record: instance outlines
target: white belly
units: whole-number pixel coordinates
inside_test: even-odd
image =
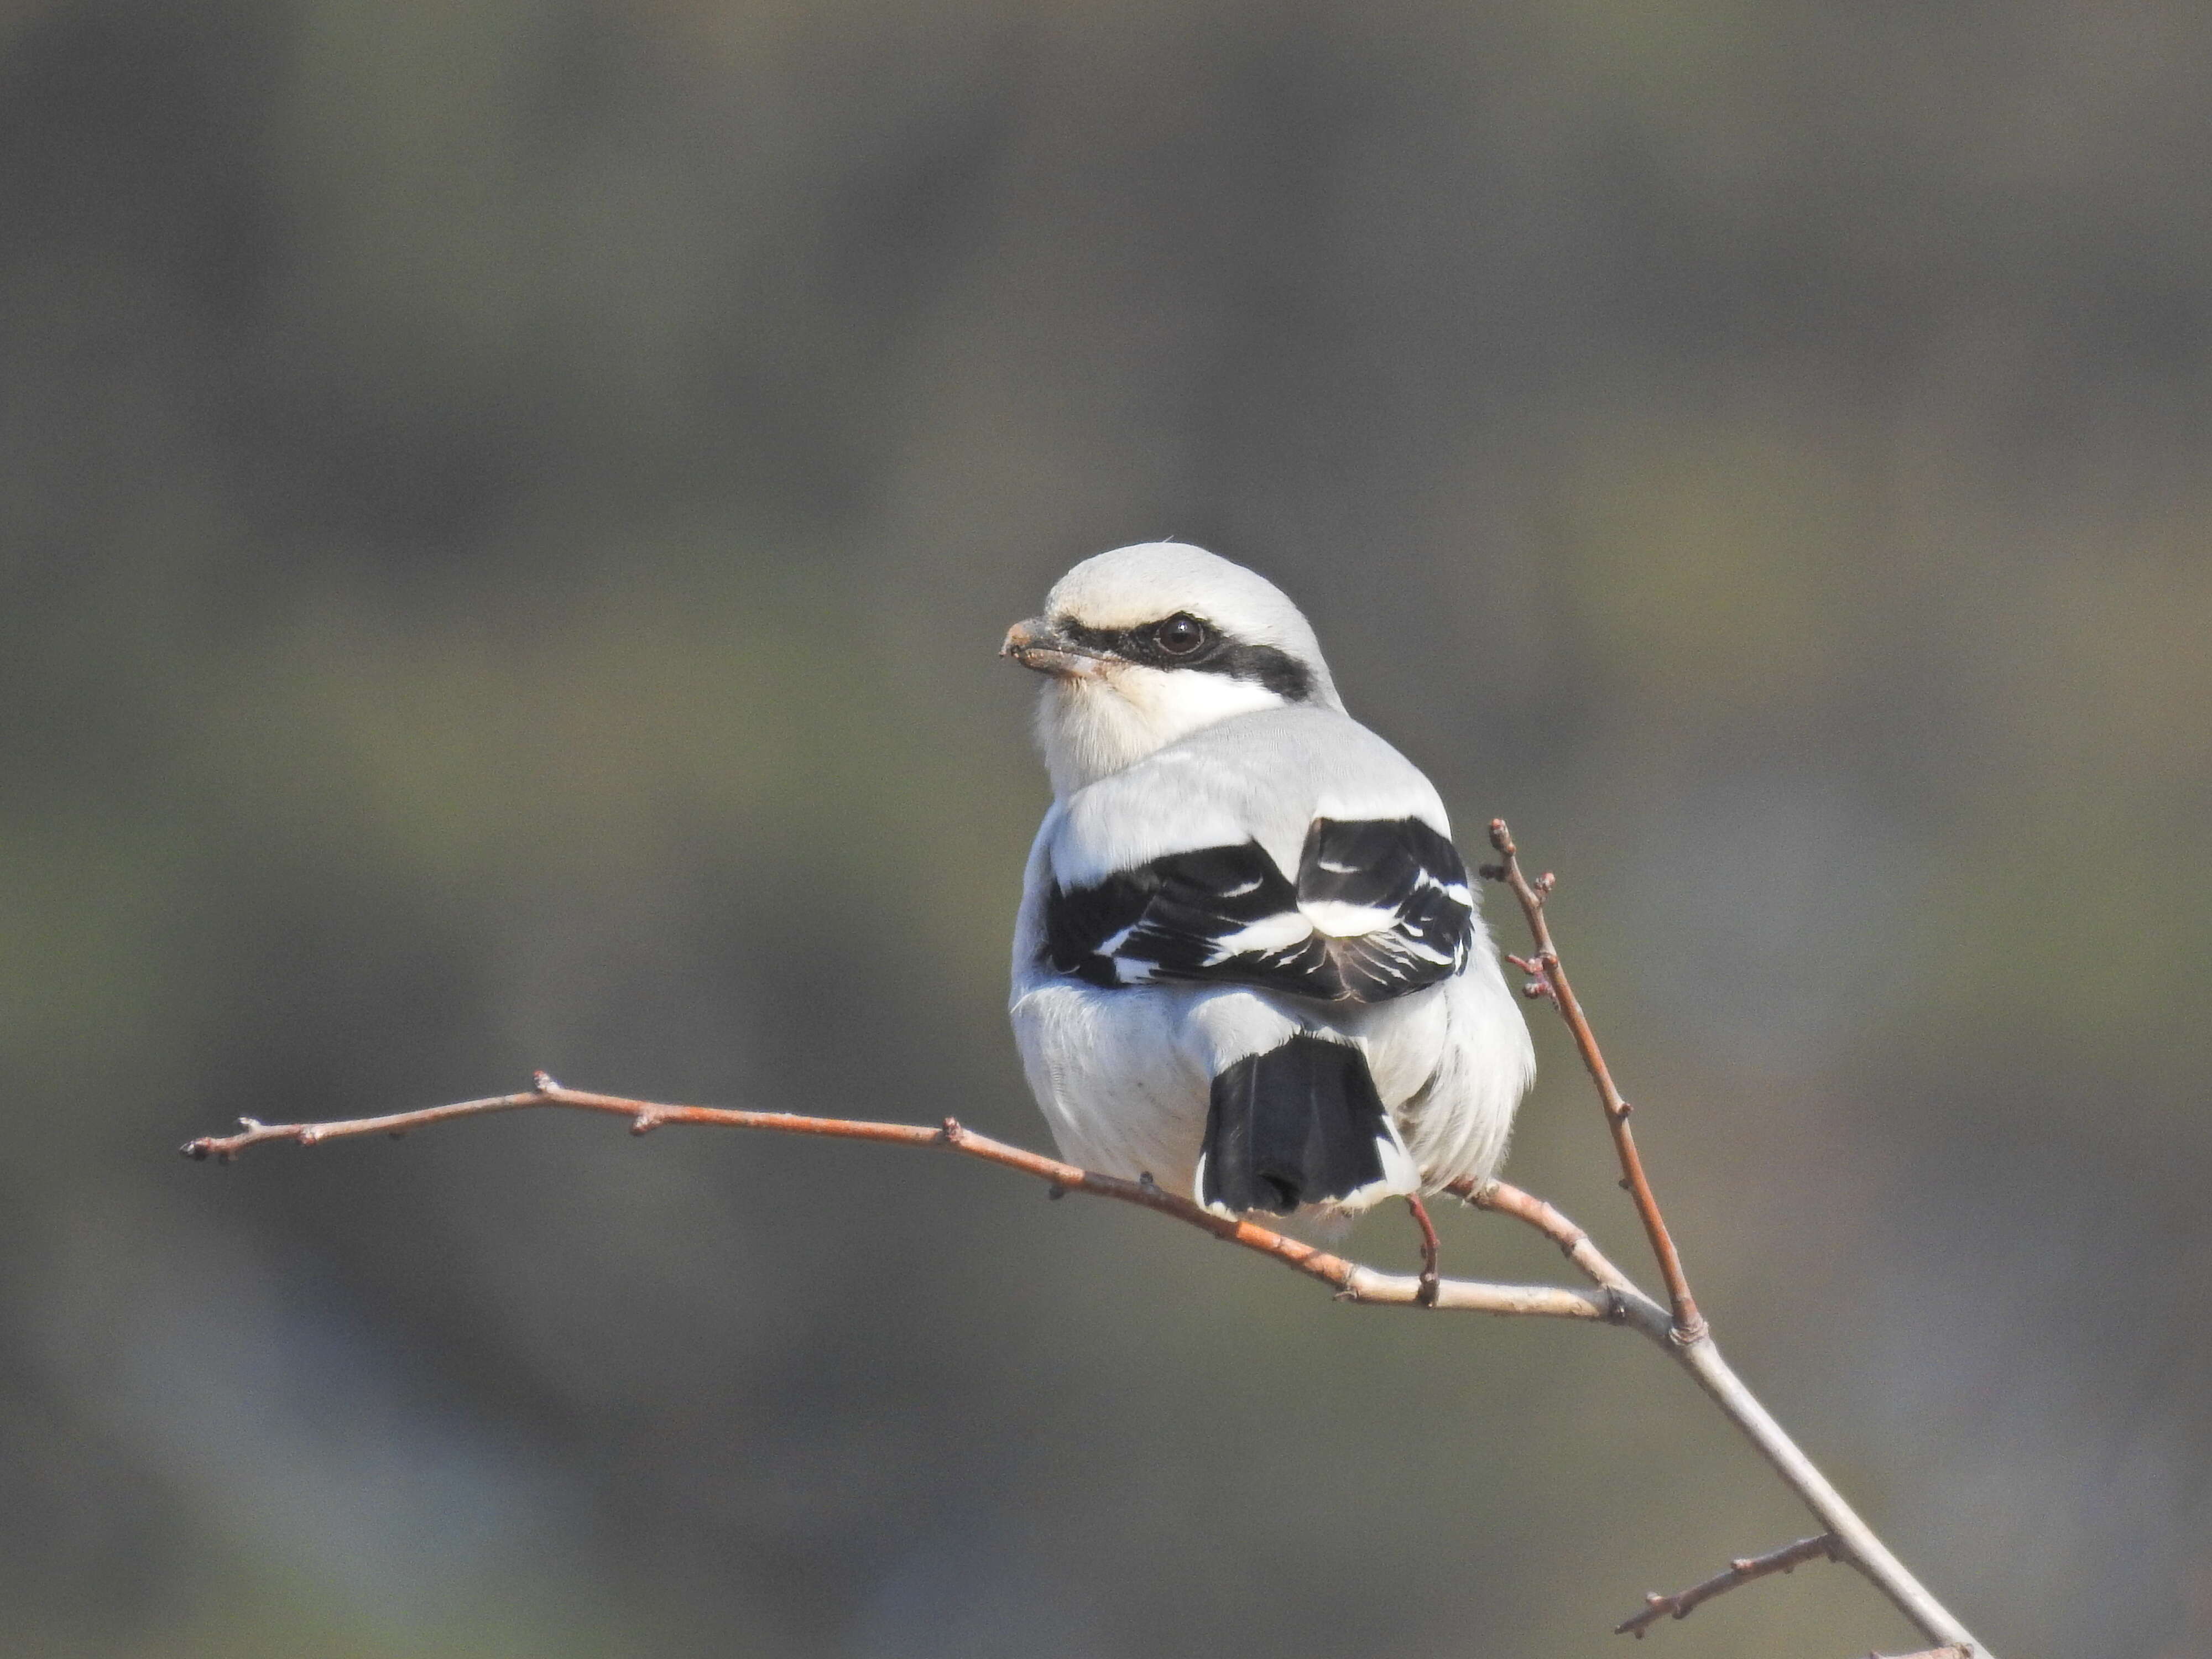
[[[1158,988],[1108,991],[1057,976],[1017,994],[1010,1011],[1028,1079],[1064,1158],[1088,1170],[1132,1180],[1148,1173],[1164,1188],[1188,1197],[1204,1133],[1211,1074],[1188,1056],[1178,1037],[1188,994]]]

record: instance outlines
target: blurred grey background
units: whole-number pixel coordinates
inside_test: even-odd
[[[0,8],[0,1646],[38,1656],[1601,1655],[1638,1599],[1811,1528],[1678,1373],[1620,1333],[1364,1312],[1190,1233],[946,1158],[540,1115],[200,1168],[173,1148],[238,1116],[341,1115],[502,1091],[542,1065],[573,1084],[667,1098],[971,1123],[1040,1143],[1001,1014],[1009,916],[1044,787],[1025,738],[1031,684],[993,651],[1067,563],[1121,542],[1180,534],[1270,573],[1316,617],[1352,707],[1437,776],[1470,845],[1498,812],[1563,881],[1554,915],[1717,1327],[1745,1373],[1930,1584],[2008,1655],[2212,1656],[2212,1118],[2205,1108],[2212,936],[2212,12],[2187,3],[1418,5],[438,0],[15,4]],[[1729,1599],[1651,1637],[1669,1655],[1845,1655],[1919,1645],[1849,1573],[1821,1567]],[[1641,1263],[1585,1085],[1552,1021],[1511,1170]],[[1462,1273],[1557,1276],[1556,1255],[1501,1221],[1452,1215],[1447,1261]],[[1402,1269],[1413,1239],[1395,1213],[1362,1224],[1355,1251]]]

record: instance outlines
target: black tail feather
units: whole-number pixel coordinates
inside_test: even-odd
[[[1340,1200],[1382,1179],[1386,1172],[1378,1139],[1390,1136],[1386,1113],[1359,1049],[1301,1033],[1277,1048],[1237,1060],[1213,1079],[1204,1142],[1200,1200],[1235,1212],[1258,1209],[1286,1215],[1304,1205]]]

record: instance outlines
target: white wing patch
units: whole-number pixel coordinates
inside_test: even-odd
[[[1234,957],[1248,954],[1266,954],[1289,950],[1305,941],[1315,930],[1309,920],[1297,911],[1272,915],[1216,939],[1206,965],[1217,965]]]
[[[1327,937],[1343,939],[1360,938],[1395,927],[1401,920],[1397,910],[1333,900],[1302,901],[1298,910],[1311,924],[1313,930]]]

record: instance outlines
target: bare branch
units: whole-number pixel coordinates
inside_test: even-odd
[[[1440,1279],[1427,1298],[1421,1276],[1389,1274],[1349,1261],[1255,1223],[1221,1217],[1146,1180],[1131,1182],[1091,1172],[979,1133],[948,1117],[939,1127],[655,1103],[567,1088],[541,1072],[530,1091],[362,1119],[272,1125],[245,1118],[239,1134],[196,1139],[180,1149],[188,1158],[229,1162],[247,1148],[277,1140],[311,1146],[334,1139],[382,1133],[395,1137],[432,1124],[520,1109],[560,1108],[625,1117],[637,1135],[669,1124],[750,1129],[915,1146],[939,1146],[1042,1179],[1057,1190],[1087,1193],[1148,1208],[1272,1259],[1332,1286],[1340,1299],[1364,1304],[1619,1322],[1627,1316],[1621,1299],[1612,1291]]]
[[[1620,1628],[1638,1633],[1662,1615],[1679,1617],[1711,1595],[1822,1553],[1857,1567],[1927,1636],[1943,1645],[1902,1659],[1996,1659],[1910,1574],[1816,1468],[1726,1363],[1698,1311],[1626,1124],[1629,1115],[1562,966],[1543,912],[1554,878],[1524,877],[1507,825],[1494,820],[1490,833],[1504,862],[1482,872],[1513,889],[1536,941],[1534,957],[1512,959],[1529,975],[1528,994],[1551,1000],[1567,1024],[1599,1093],[1625,1179],[1665,1280],[1672,1312],[1652,1299],[1599,1250],[1585,1232],[1549,1203],[1502,1182],[1454,1183],[1449,1189],[1474,1206],[1511,1216],[1549,1237],[1595,1286],[1595,1291],[1381,1273],[1249,1220],[1226,1218],[1161,1188],[1147,1175],[1134,1182],[1098,1175],[969,1130],[948,1116],[939,1127],[655,1103],[568,1089],[541,1072],[529,1091],[370,1118],[270,1126],[243,1118],[241,1133],[187,1142],[185,1155],[229,1162],[246,1148],[280,1139],[308,1146],[327,1139],[382,1133],[396,1137],[434,1122],[519,1109],[561,1108],[623,1116],[640,1135],[667,1124],[741,1128],[948,1149],[1048,1182],[1053,1196],[1076,1190],[1151,1209],[1330,1285],[1340,1299],[1352,1302],[1623,1323],[1640,1331],[1686,1370],[1828,1529],[1771,1556],[1733,1564],[1729,1573],[1655,1603]]]
[[[1763,1556],[1735,1559],[1725,1571],[1672,1595],[1648,1594],[1644,1609],[1615,1626],[1615,1634],[1632,1634],[1640,1640],[1648,1626],[1664,1618],[1682,1620],[1703,1602],[1768,1575],[1790,1573],[1796,1566],[1814,1559],[1843,1560],[1839,1541],[1832,1532],[1797,1540]]]
[[[1588,1234],[1550,1203],[1500,1180],[1478,1183],[1468,1178],[1450,1183],[1446,1189],[1474,1207],[1511,1216],[1552,1238],[1571,1261],[1596,1285],[1614,1293],[1626,1310],[1627,1321],[1650,1335],[1665,1338],[1673,1330],[1668,1314],[1598,1249]]]
[[[1455,1183],[1449,1189],[1475,1206],[1511,1216],[1549,1237],[1590,1279],[1613,1296],[1623,1322],[1650,1339],[1688,1372],[1836,1539],[1841,1559],[1856,1567],[1927,1635],[1952,1640],[1988,1659],[1995,1658],[1903,1565],[1734,1372],[1709,1332],[1691,1343],[1679,1341],[1668,1315],[1606,1258],[1580,1228],[1549,1203],[1500,1181],[1478,1188],[1470,1182]]]
[[[1482,867],[1483,876],[1508,884],[1519,902],[1535,946],[1532,958],[1510,958],[1530,975],[1526,994],[1551,1000],[1566,1023],[1600,1097],[1623,1175],[1666,1285],[1673,1315],[1662,1346],[1733,1421],[1835,1539],[1841,1552],[1929,1638],[1995,1657],[1914,1577],[1807,1456],[1729,1365],[1695,1304],[1679,1256],[1643,1167],[1628,1121],[1631,1108],[1618,1089],[1563,967],[1544,912],[1555,880],[1548,872],[1531,881],[1522,872],[1510,828],[1498,818],[1490,823],[1490,838],[1504,862]],[[1613,1286],[1619,1273],[1579,1230],[1551,1206],[1500,1182],[1462,1194],[1469,1201],[1515,1216],[1553,1237],[1585,1273],[1615,1295],[1626,1321],[1651,1335],[1632,1289]]]
[[[1940,1642],[1972,1647],[1984,1659],[1995,1657],[1900,1562],[1822,1474],[1734,1371],[1710,1336],[1691,1344],[1672,1343],[1673,1354],[1820,1520],[1839,1538],[1847,1559],[1863,1571],[1923,1634]]]
[[[1249,1220],[1228,1220],[1146,1180],[1130,1182],[1093,1173],[973,1132],[949,1117],[939,1127],[657,1103],[569,1089],[540,1072],[531,1091],[368,1118],[272,1125],[246,1118],[236,1135],[198,1138],[179,1149],[189,1158],[230,1162],[250,1147],[283,1140],[303,1146],[380,1133],[397,1138],[419,1127],[458,1119],[531,1109],[573,1109],[626,1118],[635,1135],[670,1124],[751,1129],[950,1150],[1044,1180],[1054,1192],[1079,1191],[1152,1209],[1332,1285],[1340,1299],[1355,1303],[1626,1323],[1643,1333],[1686,1369],[1844,1544],[1849,1557],[1929,1635],[1970,1641],[1960,1625],[1903,1568],[1729,1368],[1710,1335],[1684,1345],[1668,1314],[1597,1249],[1586,1233],[1552,1205],[1506,1183],[1458,1183],[1450,1189],[1475,1206],[1512,1216],[1552,1238],[1598,1290],[1441,1279],[1426,1303],[1421,1275],[1393,1275],[1353,1262]]]
[[[1482,866],[1481,875],[1506,884],[1519,902],[1536,947],[1533,958],[1508,957],[1529,975],[1527,994],[1550,1000],[1568,1026],[1600,1097],[1627,1187],[1658,1264],[1672,1308],[1676,1340],[1687,1344],[1706,1331],[1675,1247],[1644,1173],[1628,1121],[1632,1109],[1616,1086],[1590,1026],[1573,992],[1550,933],[1543,908],[1556,879],[1547,872],[1532,883],[1522,872],[1509,827],[1502,818],[1491,821],[1489,836],[1503,862]]]

